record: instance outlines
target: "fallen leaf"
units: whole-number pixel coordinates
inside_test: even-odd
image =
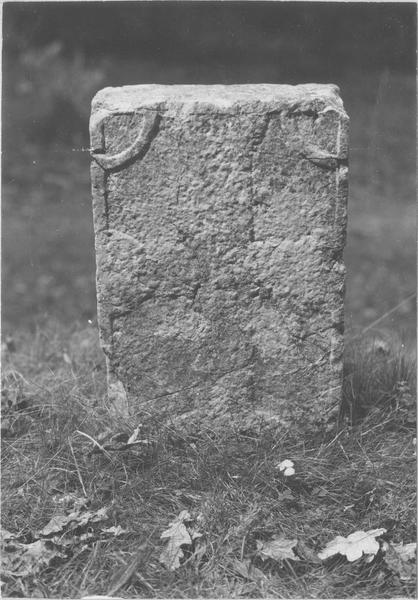
[[[263,561],[269,558],[277,561],[286,560],[292,560],[297,561],[301,560],[294,554],[293,548],[297,545],[297,539],[287,539],[282,535],[275,535],[271,541],[263,541],[257,540],[257,553]]]
[[[184,557],[184,554],[181,547],[182,545],[192,545],[192,539],[183,521],[190,521],[190,514],[186,511],[182,511],[176,519],[170,523],[170,527],[161,534],[161,539],[168,539],[168,543],[160,555],[160,562],[165,565],[168,569],[173,571],[180,567],[180,559]]]
[[[15,539],[18,537],[16,534],[14,534],[3,528],[1,528],[0,533],[0,541],[5,541]]]
[[[84,510],[86,511],[75,510],[67,515],[60,514],[53,517],[43,529],[39,531],[39,535],[43,537],[47,537],[54,534],[66,531],[71,531],[87,525],[88,524],[102,521],[108,518],[107,512],[108,508],[104,507],[96,511]]]
[[[287,476],[291,476],[295,474],[294,463],[290,460],[286,459],[277,465],[281,473],[282,471],[283,475],[287,477]]]
[[[80,513],[76,520],[77,526],[78,527],[86,525],[89,523],[93,523],[102,521],[108,519],[108,515],[107,514],[108,510],[107,506],[102,508],[95,511],[87,511]]]
[[[45,537],[49,536],[52,534],[59,533],[63,531],[69,523],[71,523],[76,517],[78,513],[72,513],[69,515],[57,515],[52,518],[43,529],[39,531],[38,535]]]
[[[383,558],[390,570],[398,574],[401,581],[411,581],[416,573],[416,567],[415,563],[416,557],[416,542],[403,545],[405,544],[391,544],[385,543],[383,547],[384,553]]]
[[[134,431],[127,441],[127,443],[128,445],[137,442],[138,437],[141,427],[142,426],[137,426]]]
[[[416,554],[417,546],[416,542],[405,544],[393,544],[393,547],[397,553],[398,553],[402,560],[407,561],[416,559]]]
[[[382,528],[366,531],[358,531],[351,534],[346,538],[342,536],[338,536],[326,545],[325,549],[318,553],[318,556],[322,561],[337,554],[344,555],[350,563],[360,558],[364,554],[374,556],[378,551],[380,547],[379,542],[375,539],[387,531]]]
[[[298,540],[297,547],[297,551],[300,556],[305,560],[312,563],[317,564],[321,562],[316,553],[302,540]]]
[[[63,557],[65,556],[55,549],[50,547],[50,542],[43,540],[38,540],[29,544],[17,544],[7,550],[2,552],[2,571],[4,575],[22,578],[27,576],[36,574],[45,567],[49,565],[53,558],[58,557]]]
[[[291,491],[289,489],[285,489],[283,492],[279,492],[277,496],[277,498],[279,501],[288,500],[294,500],[295,498]]]

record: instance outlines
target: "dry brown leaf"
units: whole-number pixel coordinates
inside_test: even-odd
[[[108,517],[107,513],[108,509],[106,506],[96,511],[85,510],[85,511],[76,510],[67,515],[62,514],[54,516],[43,529],[38,532],[41,537],[46,537],[66,531],[71,531],[87,525],[91,523],[99,522],[107,519]]]
[[[2,571],[4,575],[21,578],[36,574],[45,567],[49,565],[53,558],[65,556],[55,549],[51,548],[51,544],[47,541],[42,540],[38,540],[29,544],[23,544],[19,543],[9,547],[2,552]]]
[[[77,518],[79,512],[75,512],[68,515],[57,515],[52,518],[43,529],[39,531],[39,535],[45,537],[58,533],[62,532],[71,522]]]
[[[385,543],[383,549],[385,551],[383,558],[389,568],[398,575],[401,581],[410,581],[413,579],[416,572],[416,543],[405,544],[391,544]]]
[[[293,549],[297,544],[297,539],[287,539],[282,535],[275,535],[272,540],[264,541],[257,540],[257,553],[263,561],[270,558],[276,561],[287,560],[299,561],[300,560],[294,553]]]
[[[180,561],[184,554],[181,547],[185,545],[192,545],[192,539],[188,531],[184,522],[191,519],[190,514],[186,511],[182,511],[176,519],[171,522],[169,528],[160,535],[161,539],[168,539],[168,543],[160,555],[160,562],[165,565],[168,569],[173,571],[180,567]]]

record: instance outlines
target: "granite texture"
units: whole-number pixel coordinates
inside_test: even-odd
[[[146,85],[103,89],[93,99],[91,122],[92,182],[97,265],[97,300],[102,347],[108,359],[109,383],[116,409],[139,418],[151,417],[162,423],[178,422],[193,427],[236,426],[246,428],[263,423],[303,430],[330,419],[338,409],[342,391],[343,316],[344,280],[343,248],[345,242],[348,175],[348,121],[336,85],[293,85],[170,86]]]

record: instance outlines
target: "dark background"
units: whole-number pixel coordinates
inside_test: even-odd
[[[238,65],[241,72],[263,63],[276,65],[276,77],[298,78],[320,73],[324,76],[333,76],[353,66],[364,72],[383,67],[410,71],[415,69],[415,4],[344,3],[284,2],[65,2],[5,3],[5,23],[4,40],[6,53],[19,53],[23,48],[40,47],[60,39],[67,55],[79,50],[93,59],[105,54],[112,58],[157,60],[166,65],[184,64],[223,69],[225,77],[232,78],[231,66]]]
[[[378,324],[380,332],[399,335],[411,342],[415,337],[415,298],[408,299],[416,290],[415,231],[415,134],[416,4],[407,3],[222,2],[6,2],[3,6],[3,261],[2,310],[4,331],[33,327],[46,320],[86,323],[95,317],[94,273],[94,247],[89,185],[88,122],[91,98],[102,86],[147,83],[284,83],[329,82],[339,84],[351,125],[349,232],[345,257],[348,269],[346,309],[348,332],[360,330],[400,303],[399,307]]]

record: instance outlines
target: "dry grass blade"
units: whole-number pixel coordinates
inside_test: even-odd
[[[88,434],[85,433],[78,430],[74,432],[77,433],[82,436],[86,437],[88,439],[102,452],[111,460],[113,460],[112,457],[103,446]]]
[[[73,458],[77,473],[83,492],[84,495],[87,499],[88,494],[87,494],[81,474],[76,458],[72,444],[70,439],[68,439],[68,441],[71,453]]]
[[[144,552],[147,546],[147,543],[143,543],[139,548],[128,566],[121,569],[120,570],[115,577],[115,581],[112,585],[108,593],[108,596],[112,596],[130,582],[131,578],[134,576],[150,591],[154,593],[154,589],[138,571],[140,566],[146,563],[152,551],[152,549],[147,552]]]

